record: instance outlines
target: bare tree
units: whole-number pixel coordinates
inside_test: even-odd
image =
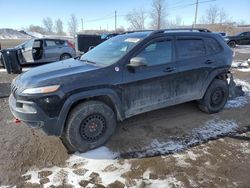
[[[69,33],[73,36],[75,36],[77,32],[78,28],[78,23],[79,25],[77,17],[73,14],[71,14],[70,19],[68,22],[68,27]]]
[[[45,31],[43,27],[35,25],[30,25],[28,29],[26,30],[33,32],[40,33],[41,34],[45,34]]]
[[[152,6],[151,17],[152,21],[151,26],[155,29],[160,29],[166,27],[167,20],[166,19],[167,14],[166,9],[166,4],[165,0],[153,0]]]
[[[221,24],[227,22],[229,22],[229,20],[228,16],[224,10],[223,8],[220,8],[216,6],[210,6],[206,11],[205,15],[202,17],[202,21],[200,22],[207,24],[219,24],[217,23]]]
[[[220,12],[219,8],[215,6],[210,6],[208,10],[207,8],[206,14],[206,18],[208,23],[211,24],[215,24],[217,21],[219,16],[219,12]]]
[[[63,29],[63,23],[61,19],[57,19],[55,22],[55,30],[58,35],[63,35],[64,34]]]
[[[228,16],[224,10],[225,9],[221,8],[219,14],[219,23],[221,24],[229,21]]]
[[[129,23],[130,24],[129,29],[134,30],[141,30],[145,29],[146,12],[141,8],[142,9],[134,9],[131,11],[126,15],[126,19]]]
[[[43,22],[44,30],[45,28],[46,33],[50,34],[53,33],[53,22],[51,18],[49,17],[45,18],[44,18],[42,22]]]

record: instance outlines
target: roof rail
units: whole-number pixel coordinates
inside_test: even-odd
[[[127,34],[137,32],[153,32],[155,30],[134,30],[130,31],[126,31],[119,34]]]
[[[154,31],[152,34],[157,34],[161,33],[172,32],[176,31],[176,32],[180,31],[184,32],[182,31],[193,32],[211,32],[210,30],[203,28],[175,28],[171,29],[163,29]]]

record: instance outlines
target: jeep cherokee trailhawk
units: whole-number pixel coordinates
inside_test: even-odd
[[[83,152],[97,147],[104,144],[114,132],[117,122],[138,114],[173,105],[195,100],[202,111],[209,113],[216,113],[222,110],[227,101],[229,90],[227,79],[232,61],[232,52],[220,35],[209,32],[205,29],[191,29],[173,30],[142,31],[130,32],[119,35],[104,42],[85,54],[78,58],[61,61],[35,68],[19,76],[13,80],[9,100],[10,108],[14,116],[30,126],[43,129],[47,134],[59,136],[70,151],[78,151]]]

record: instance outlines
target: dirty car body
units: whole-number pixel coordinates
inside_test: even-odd
[[[84,55],[80,58],[71,59],[57,62],[35,68],[21,75],[14,80],[11,87],[11,95],[9,99],[10,108],[14,116],[31,126],[41,128],[49,135],[53,135],[60,136],[64,135],[65,125],[69,117],[69,113],[80,103],[93,100],[100,101],[110,107],[114,112],[117,120],[121,121],[134,115],[157,109],[190,101],[202,99],[207,89],[215,78],[226,79],[230,67],[232,62],[232,52],[219,35],[207,32],[183,32],[173,31],[169,32],[161,30],[159,31],[134,32],[117,36],[106,41]],[[43,93],[41,87],[48,91],[52,88],[51,92]]]

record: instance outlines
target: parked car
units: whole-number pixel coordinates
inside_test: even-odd
[[[67,40],[58,39],[46,38],[35,38],[37,39],[32,39],[25,42],[19,45],[12,49],[5,49],[5,51],[12,50],[10,51],[15,51],[16,49],[17,54],[18,54],[18,51],[21,51],[20,55],[19,55],[16,55],[16,61],[18,61],[21,65],[39,63],[44,63],[53,62],[66,59],[71,58],[76,56],[76,52],[74,47],[72,43],[71,43]]]
[[[91,49],[92,49],[96,46],[105,41],[117,35],[119,35],[115,33],[110,34],[97,35],[89,34],[77,34],[76,41],[76,48],[78,52],[86,53],[87,52]]]
[[[226,37],[227,35],[227,33],[223,32],[214,32],[216,33],[222,36],[222,37]]]
[[[235,48],[237,44],[238,45],[250,45],[250,31],[248,32],[243,32],[236,34],[238,35],[233,36],[229,36],[225,37],[225,40],[228,45],[232,48]]]
[[[103,145],[113,133],[118,121],[122,121],[132,116],[154,110],[190,101],[196,101],[201,110],[208,113],[216,113],[222,110],[228,99],[229,89],[227,80],[232,60],[232,51],[218,34],[207,32],[188,32],[169,30],[164,30],[133,32],[116,36],[104,42],[85,54],[78,58],[53,63],[35,68],[17,77],[12,83],[9,101],[10,108],[14,116],[32,127],[41,128],[48,134],[59,136],[69,151],[78,151],[82,152]]]

